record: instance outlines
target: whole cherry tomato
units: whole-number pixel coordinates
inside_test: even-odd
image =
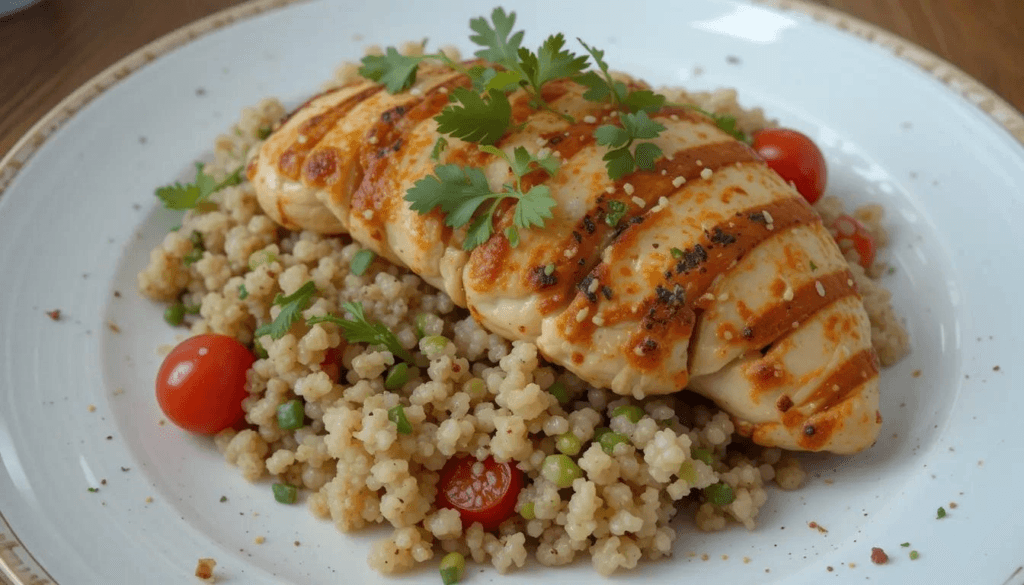
[[[756,132],[753,136],[753,148],[763,160],[785,180],[794,184],[798,192],[812,205],[823,195],[827,180],[827,170],[824,158],[820,150],[810,138],[798,131],[781,128],[769,128]]]
[[[213,434],[239,423],[244,419],[241,403],[248,394],[245,387],[247,371],[256,359],[248,349],[232,337],[213,334],[197,335],[184,341],[168,354],[160,368],[156,382],[156,395],[158,403],[166,416],[178,426],[195,433]]]
[[[519,492],[523,486],[523,473],[512,463],[498,463],[491,456],[481,462],[470,456],[461,456],[450,459],[441,471],[436,504],[440,508],[458,509],[464,527],[468,528],[473,522],[480,522],[486,531],[493,531],[505,520],[514,514]]]
[[[833,222],[831,227],[836,241],[844,254],[849,256],[852,249],[856,254],[856,261],[866,269],[870,268],[874,261],[876,253],[876,247],[870,232],[856,219],[848,215],[841,215]]]

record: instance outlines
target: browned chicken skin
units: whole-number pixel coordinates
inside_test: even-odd
[[[496,213],[495,236],[470,252],[461,249],[465,231],[448,229],[439,210],[424,215],[411,210],[404,194],[439,163],[481,167],[493,189],[509,181],[510,170],[503,160],[453,137],[437,162],[429,156],[439,135],[434,117],[447,105],[450,90],[470,85],[467,78],[442,66],[423,66],[412,89],[394,96],[366,80],[318,96],[298,110],[267,140],[247,169],[265,212],[286,228],[349,234],[364,245],[443,290],[487,328],[507,338],[535,342],[544,355],[594,385],[639,398],[689,388],[714,400],[735,419],[738,429],[759,444],[812,451],[855,452],[873,444],[879,429],[877,359],[871,347],[869,322],[841,252],[805,201],[745,145],[718,129],[710,118],[686,108],[665,107],[650,116],[667,128],[654,141],[665,154],[651,171],[638,171],[617,181],[610,180],[593,133],[597,126],[616,122],[611,106],[584,100],[582,86],[565,79],[546,84],[543,98],[558,113],[532,109],[522,91],[511,94],[513,129],[496,146],[510,153],[515,147],[549,151],[563,162],[553,178],[537,171],[524,178],[529,185],[544,183],[557,203],[543,229],[522,230],[519,246],[512,247],[501,231],[511,222],[511,205]],[[626,210],[618,222],[608,220],[613,205]]]

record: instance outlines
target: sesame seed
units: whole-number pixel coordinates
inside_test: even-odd
[[[447,87],[441,87],[438,89],[439,93],[446,95],[450,92],[449,91]]]
[[[671,155],[665,155],[666,160],[667,160],[670,162],[674,161],[674,156],[670,154]]]
[[[658,204],[659,206],[664,207],[668,205],[669,203],[668,198],[663,196],[659,198]]]
[[[725,331],[723,335],[724,339],[728,341],[732,340],[733,336],[732,332],[728,331]]]
[[[633,196],[631,200],[632,200],[633,203],[642,208],[645,207],[646,203],[643,199],[637,196]]]
[[[307,142],[308,138],[304,135],[299,135],[297,139],[297,142],[301,144],[305,144]]]
[[[592,320],[593,324],[597,326],[603,326],[605,322],[604,321],[600,316],[596,316],[592,318]]]
[[[589,311],[589,307],[585,307],[579,311],[576,315],[576,322],[583,322],[587,316]]]
[[[627,195],[632,195],[634,192],[634,188],[632,184],[630,183],[626,183],[623,185],[623,189]]]
[[[852,286],[854,285],[854,281],[852,279],[848,279],[847,282],[848,286]]]
[[[702,301],[703,300],[707,301],[711,301],[715,300],[715,298],[713,294],[709,292],[704,294],[700,297]]]
[[[695,161],[695,163],[696,165],[702,167],[704,166],[702,160],[699,159]]]
[[[792,324],[792,328],[795,329],[799,327],[799,323],[798,321],[794,321]]]
[[[824,287],[820,281],[816,281],[815,284],[816,291],[818,292],[819,296],[824,297],[826,295]]]
[[[659,172],[664,176],[667,175],[667,169],[663,169]]]
[[[728,292],[721,293],[723,294],[718,295],[717,300],[723,302],[728,300],[730,296]]]
[[[541,159],[545,158],[549,156],[551,152],[549,148],[545,147],[544,147],[537,151],[536,157]]]
[[[584,122],[588,124],[593,124],[597,122],[597,118],[592,115],[588,115],[583,118]]]
[[[595,277],[590,283],[588,287],[588,292],[594,294],[592,293],[596,293],[600,285],[600,281]]]
[[[609,186],[605,188],[605,192],[609,194],[614,194],[615,192],[615,187],[613,186]]]
[[[682,176],[678,176],[673,179],[672,183],[673,187],[678,188],[685,183],[686,179]]]
[[[711,178],[713,174],[713,171],[709,168],[704,168],[701,172],[701,178],[707,180]]]
[[[575,254],[575,248],[567,248],[567,249],[563,251],[563,255],[567,258],[572,258]]]
[[[409,90],[409,95],[417,97],[419,97],[423,94],[423,90],[417,87],[413,88]]]
[[[640,346],[635,346],[634,349],[634,354],[638,356],[642,356],[644,355],[644,351],[642,347]]]
[[[679,116],[675,114],[671,114],[673,115],[670,115],[670,120],[675,121],[679,121]]]
[[[379,141],[377,137],[373,136],[368,139],[368,143],[372,145],[376,145]]]
[[[537,137],[535,140],[535,144],[538,146],[544,146],[547,142],[545,138],[541,137]]]
[[[787,282],[787,285],[782,297],[784,301],[792,301],[794,297],[794,292],[791,286]]]
[[[773,218],[770,213],[766,210],[762,210],[762,214],[767,224],[771,224],[774,222]]]
[[[374,217],[374,213],[373,210],[367,210],[363,211],[362,215],[366,220],[370,220]]]

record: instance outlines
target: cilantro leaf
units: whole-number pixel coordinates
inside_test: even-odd
[[[713,119],[717,127],[741,142],[751,143],[751,139],[748,135],[738,128],[736,117],[726,114],[719,114],[705,110],[695,105],[689,104],[685,106]]]
[[[598,144],[612,147],[603,157],[610,178],[617,180],[631,173],[638,168],[645,170],[653,170],[657,159],[661,157],[663,153],[660,147],[652,143],[639,143],[632,152],[632,146],[636,140],[654,139],[667,128],[652,119],[642,110],[635,113],[624,113],[619,116],[622,126],[604,125],[596,128],[593,135]]]
[[[656,93],[650,90],[635,90],[628,93],[622,101],[623,105],[631,112],[636,112],[643,111],[648,113],[658,111],[665,105],[666,99],[664,95]]]
[[[439,160],[441,154],[447,149],[448,145],[448,141],[443,136],[439,136],[434,145],[431,151],[430,158],[435,161]]]
[[[551,196],[549,187],[542,185],[532,187],[528,192],[520,194],[513,218],[514,226],[525,228],[536,227],[543,227],[545,220],[552,217],[551,209],[557,204]]]
[[[494,89],[488,90],[486,99],[466,88],[455,88],[449,96],[453,103],[444,108],[434,119],[438,122],[438,132],[468,141],[486,144],[492,144],[498,141],[508,129],[511,119],[511,106],[504,92]]]
[[[316,291],[315,283],[311,279],[290,295],[286,296],[278,294],[272,304],[283,307],[273,322],[265,324],[256,329],[254,336],[258,338],[264,335],[270,335],[272,339],[279,339],[285,335],[293,324],[300,319],[302,311],[308,308]]]
[[[343,333],[348,341],[352,343],[366,343],[372,345],[382,345],[395,356],[407,362],[413,362],[412,355],[401,345],[396,335],[382,323],[378,321],[371,322],[367,320],[362,304],[358,302],[347,302],[342,305],[343,309],[353,316],[353,320],[344,319],[331,314],[309,318],[306,323],[311,326],[320,323],[329,322],[337,325],[342,328]]]
[[[553,80],[578,75],[585,69],[588,63],[587,55],[578,56],[571,52],[564,49],[565,39],[562,34],[558,33],[547,38],[535,54],[525,49],[519,49],[520,67],[526,78],[534,88],[536,95],[540,96],[541,87],[546,83]]]
[[[589,89],[583,94],[584,99],[595,102],[603,102],[607,100],[612,90],[607,80],[603,78],[600,74],[594,71],[588,71],[576,77],[573,80]]]
[[[653,112],[658,110],[665,105],[666,97],[649,90],[628,90],[625,83],[613,79],[610,73],[608,65],[604,60],[604,51],[590,46],[578,38],[579,42],[592,56],[601,73],[590,71],[574,78],[576,82],[588,87],[588,91],[583,94],[585,100],[598,102],[610,101],[614,105],[619,105],[633,113],[641,111]]]
[[[475,56],[485,60],[500,64],[510,69],[518,69],[518,51],[524,35],[524,31],[519,31],[510,35],[515,24],[516,17],[515,12],[506,14],[503,8],[497,7],[492,11],[491,18],[493,25],[483,17],[474,18],[470,20],[470,27],[476,34],[470,37],[471,42],[486,48],[476,51]]]
[[[362,65],[358,71],[361,76],[383,84],[388,92],[392,94],[401,92],[412,86],[415,82],[418,66],[425,56],[409,56],[403,55],[394,47],[387,47],[384,55],[367,55],[361,61]]]
[[[195,208],[208,196],[226,187],[241,184],[244,166],[239,167],[227,177],[219,183],[211,176],[203,172],[204,164],[196,162],[196,176],[194,182],[183,185],[179,182],[156,189],[155,193],[167,209],[184,210]]]
[[[406,192],[405,199],[410,202],[410,209],[425,215],[439,206],[444,214],[451,214],[463,201],[491,194],[490,188],[482,171],[477,168],[463,168],[453,164],[435,166],[434,175],[429,175],[418,181]],[[445,222],[451,227],[459,227],[469,220],[453,223],[450,217]]]

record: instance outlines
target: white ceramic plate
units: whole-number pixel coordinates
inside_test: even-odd
[[[210,442],[161,424],[151,385],[160,359],[155,348],[176,339],[157,306],[136,295],[133,277],[177,216],[158,208],[152,189],[188,173],[243,107],[273,94],[294,105],[316,90],[338,62],[358,58],[365,44],[421,39],[467,47],[468,19],[490,8],[471,2],[410,3],[380,0],[371,3],[311,2],[272,8],[266,1],[208,19],[127,59],[75,94],[19,144],[0,168],[0,366],[0,578],[17,583],[190,583],[197,557],[215,557],[222,583],[368,583],[380,580],[365,564],[367,548],[380,530],[345,536],[299,507],[277,505],[266,484],[250,485],[222,461]],[[1024,408],[1019,353],[1024,322],[1013,307],[1022,284],[1024,149],[1011,132],[1024,136],[1024,120],[976,83],[916,48],[830,12],[785,0],[776,9],[723,0],[690,0],[685,3],[587,3],[583,9],[552,3],[509,2],[534,45],[550,32],[564,31],[606,48],[613,67],[635,72],[656,83],[739,88],[742,101],[812,135],[825,150],[831,170],[830,191],[854,203],[883,202],[894,239],[887,258],[897,269],[886,280],[913,339],[913,355],[883,374],[885,431],[875,448],[854,457],[806,456],[811,481],[796,493],[773,491],[753,533],[737,528],[714,534],[697,533],[682,522],[674,558],[615,576],[615,580],[671,583],[702,579],[717,582],[926,582],[1019,585],[1024,578],[1024,527],[1013,496],[1024,450],[1017,423]],[[547,570],[534,563],[507,577],[474,566],[466,582],[586,583],[597,578],[588,562]],[[439,583],[434,563],[395,582]],[[873,545],[889,552],[890,564],[876,567],[869,559]],[[908,540],[921,558],[908,560]],[[949,516],[936,520],[941,505]]]

